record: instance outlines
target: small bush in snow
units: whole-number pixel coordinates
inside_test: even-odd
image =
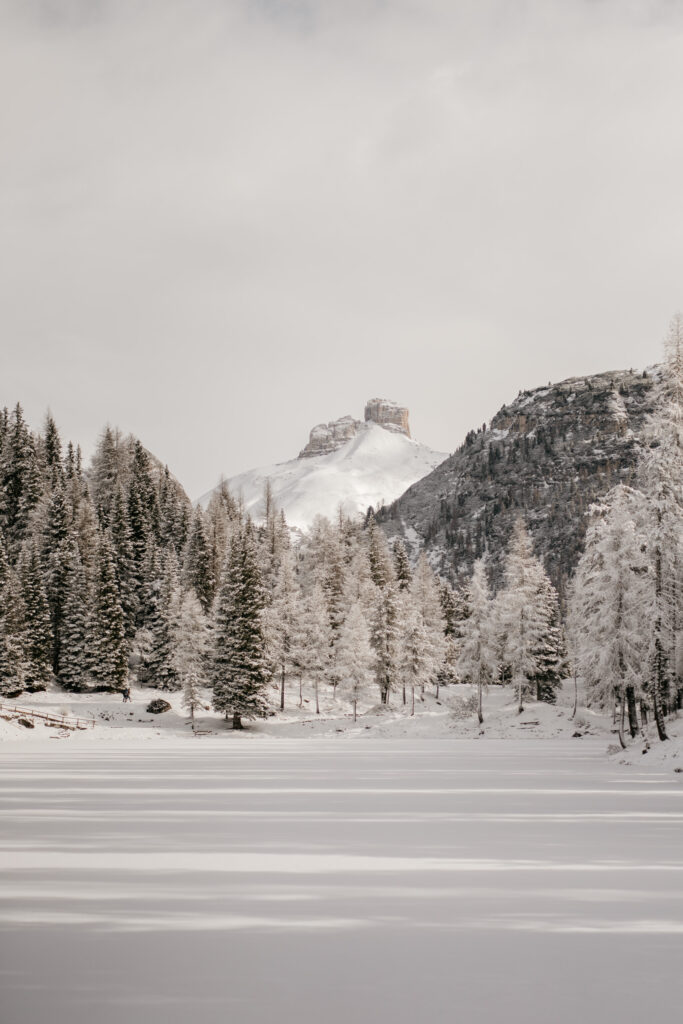
[[[460,698],[455,701],[452,707],[452,716],[458,720],[463,720],[477,714],[478,708],[478,697],[475,692],[466,697]]]

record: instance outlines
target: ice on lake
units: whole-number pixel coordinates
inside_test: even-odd
[[[176,748],[4,750],[0,753],[0,1018],[4,1024],[165,1024],[214,1022],[324,1024],[347,1022],[526,1022],[530,1024],[678,1019],[683,991],[680,964],[683,941],[683,788],[680,775],[611,764],[604,758],[604,742],[453,740],[412,741],[268,740],[229,736]]]

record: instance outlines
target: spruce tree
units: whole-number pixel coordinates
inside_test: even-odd
[[[242,718],[265,717],[269,711],[265,693],[269,676],[262,616],[265,604],[265,597],[259,569],[253,526],[248,519],[245,528],[234,534],[216,605],[214,628],[214,642],[211,662],[214,708],[228,716],[232,715],[233,729],[242,729]]]
[[[184,554],[183,576],[185,585],[193,588],[206,614],[210,611],[214,599],[216,587],[212,555],[204,524],[204,516],[200,507],[196,507],[194,514],[187,543]]]
[[[51,677],[53,665],[53,637],[48,599],[43,580],[43,568],[36,542],[28,539],[22,547],[17,569],[23,603],[25,623],[23,631],[23,643],[25,666],[25,686],[30,691],[44,690]]]
[[[177,560],[172,547],[166,555],[163,573],[158,583],[154,603],[154,609],[149,619],[150,642],[145,665],[145,679],[148,685],[167,690],[177,690],[181,685],[174,660],[176,616],[179,599],[179,587],[177,575]]]
[[[59,679],[61,685],[67,690],[77,692],[87,688],[91,658],[90,652],[91,630],[91,593],[77,544],[71,549],[66,580],[66,594],[64,603],[62,627],[62,644]]]
[[[125,686],[128,676],[128,663],[123,611],[121,606],[115,572],[111,542],[106,533],[101,539],[96,579],[92,647],[92,672],[99,685],[114,690],[122,690]]]

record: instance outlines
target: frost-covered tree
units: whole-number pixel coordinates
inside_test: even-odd
[[[404,705],[405,701],[406,688],[409,688],[411,695],[411,716],[415,715],[415,690],[418,685],[424,690],[424,681],[435,672],[435,665],[429,633],[422,616],[417,608],[408,604],[402,617],[399,649],[398,676],[401,680]]]
[[[637,728],[635,698],[642,696],[647,674],[647,626],[643,613],[652,584],[642,530],[637,527],[642,514],[642,496],[632,489],[620,484],[611,490],[601,503],[592,507],[584,550],[571,584],[568,621],[573,660],[584,681],[591,700],[603,706],[616,697],[621,704],[620,741],[625,746],[623,731],[624,708],[628,706],[631,731],[634,736]]]
[[[233,536],[217,602],[214,624],[214,642],[211,660],[214,708],[227,716],[232,715],[233,729],[242,729],[242,718],[266,717],[268,711],[266,688],[270,677],[262,617],[265,604],[265,597],[259,567],[253,526],[248,520],[246,526]]]
[[[27,689],[33,691],[45,689],[52,675],[53,659],[53,637],[48,599],[44,582],[43,567],[36,541],[29,539],[22,546],[17,568],[17,572],[21,589],[24,619],[23,638],[23,655],[25,664],[24,681]]]
[[[323,588],[316,582],[304,603],[302,629],[298,639],[295,661],[301,676],[305,675],[313,681],[314,689],[316,714],[320,714],[320,685],[328,680],[331,654],[332,634]]]
[[[282,554],[271,603],[267,608],[265,614],[265,627],[270,659],[275,667],[280,683],[280,711],[285,709],[285,693],[287,678],[296,666],[303,610],[300,589],[295,570],[294,557],[290,549],[286,549]]]
[[[544,665],[555,602],[549,602],[549,595],[554,593],[541,564],[534,556],[531,541],[523,522],[520,518],[515,524],[508,549],[504,577],[505,585],[496,602],[498,623],[502,645],[502,661],[509,669],[511,681],[517,692],[519,714],[523,711],[523,696],[536,689],[535,682]]]
[[[115,572],[111,543],[105,533],[101,540],[95,584],[95,601],[93,621],[91,671],[99,685],[115,690],[122,690],[127,682],[128,674],[128,661],[123,612],[121,606]]]
[[[440,587],[425,555],[421,553],[408,593],[410,605],[421,620],[423,640],[426,650],[425,666],[429,666],[420,680],[420,690],[423,695],[427,682],[435,682],[437,689],[437,699],[439,695],[439,678],[446,651],[446,624],[443,612]]]
[[[336,655],[341,687],[344,694],[351,702],[353,707],[353,722],[357,720],[357,710],[358,702],[363,699],[374,679],[374,656],[370,643],[370,632],[361,606],[357,601],[350,608],[339,634]]]
[[[91,595],[84,568],[77,545],[73,545],[67,567],[67,571],[62,629],[62,646],[59,681],[64,688],[71,691],[79,691],[86,687],[91,660],[90,647],[91,636],[90,623]]]
[[[375,655],[375,677],[379,689],[381,704],[388,704],[392,692],[398,684],[401,653],[402,610],[396,585],[392,581],[386,583],[383,588],[377,588],[371,622],[371,640]]]
[[[216,587],[212,554],[204,523],[204,516],[199,506],[195,510],[184,555],[183,579],[186,586],[191,586],[199,599],[205,614],[209,613],[213,603]]]
[[[182,703],[190,715],[193,733],[195,729],[195,715],[197,710],[205,708],[202,689],[206,682],[206,659],[209,643],[208,622],[198,598],[193,591],[189,590],[180,597],[175,618],[173,661],[174,670],[182,686]]]
[[[483,711],[483,691],[494,678],[498,668],[494,638],[493,604],[486,576],[484,560],[479,558],[475,563],[472,577],[467,586],[467,603],[469,615],[463,622],[461,639],[456,665],[457,671],[463,679],[476,684],[478,697],[478,719],[480,724],[484,722]]]
[[[148,626],[150,637],[144,668],[145,679],[148,684],[165,690],[177,690],[181,685],[176,668],[174,655],[176,643],[175,620],[179,591],[177,560],[172,547],[166,554],[162,573],[156,582],[153,609],[148,619]]]

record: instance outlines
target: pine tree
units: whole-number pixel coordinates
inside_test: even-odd
[[[68,506],[64,484],[59,479],[50,496],[47,505],[43,537],[43,545],[46,588],[51,620],[52,636],[52,667],[55,675],[59,675],[60,667],[62,623],[66,586],[67,567],[70,555],[71,537]]]
[[[211,550],[205,529],[204,518],[201,508],[197,506],[195,510],[183,560],[183,576],[185,585],[193,588],[206,614],[210,611],[215,596],[216,584]]]
[[[409,588],[412,580],[412,573],[406,549],[403,543],[400,539],[395,539],[393,547],[393,562],[396,581],[400,590],[403,591]]]
[[[516,522],[508,550],[505,569],[505,587],[497,600],[498,622],[502,638],[502,661],[509,667],[512,683],[518,693],[518,713],[523,712],[523,697],[530,692],[532,684],[541,669],[541,656],[549,630],[548,609],[543,597],[546,577],[542,565],[533,555],[531,541],[521,519]]]
[[[242,718],[266,717],[268,709],[265,693],[269,678],[266,648],[262,619],[265,597],[260,575],[253,526],[248,522],[233,538],[219,593],[215,615],[214,632],[214,646],[212,656],[213,700],[215,709],[233,717],[233,729],[242,729]]]
[[[90,648],[91,635],[90,624],[91,594],[78,546],[73,544],[67,568],[66,591],[63,613],[62,630],[62,648],[60,662],[59,682],[67,690],[77,692],[87,689],[91,659]]]
[[[128,663],[123,611],[121,607],[110,539],[105,534],[101,540],[96,578],[92,649],[92,673],[99,685],[114,690],[122,690],[125,686],[128,676]]]
[[[27,533],[31,515],[40,498],[42,487],[34,440],[24,420],[21,406],[17,404],[3,431],[3,441],[0,453],[0,526],[3,530],[10,560],[14,560]]]
[[[0,577],[0,696],[15,698],[25,689],[26,666],[23,641],[26,617],[21,588],[17,575],[6,563]]]
[[[48,599],[43,581],[43,568],[36,542],[28,539],[22,547],[17,569],[23,604],[25,625],[23,631],[23,651],[25,666],[24,678],[26,689],[33,691],[44,690],[51,677],[53,662],[53,637]]]
[[[156,584],[154,600],[154,609],[149,618],[148,626],[150,634],[149,647],[145,663],[145,679],[148,684],[164,690],[178,690],[181,684],[176,668],[174,654],[176,640],[175,633],[176,627],[175,618],[179,601],[179,591],[177,561],[172,547],[166,555],[162,574]]]

